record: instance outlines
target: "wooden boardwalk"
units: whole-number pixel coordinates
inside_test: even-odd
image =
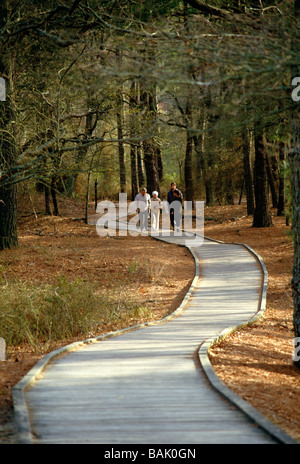
[[[260,308],[261,300],[262,270],[253,254],[243,246],[222,244],[205,239],[203,245],[192,249],[194,256],[201,260],[201,278],[194,281],[195,286],[181,314],[162,323],[145,326],[108,338],[82,344],[79,348],[52,359],[32,383],[29,376],[34,377],[38,370],[29,374],[15,389],[15,407],[22,442],[61,444],[81,443],[90,444],[228,444],[277,443],[277,439],[251,421],[248,417],[213,388],[207,378],[199,361],[198,350],[203,341],[215,336],[228,326],[235,326],[252,318]],[[20,394],[24,394],[28,416],[22,407]],[[180,243],[183,239],[171,237],[164,240]]]

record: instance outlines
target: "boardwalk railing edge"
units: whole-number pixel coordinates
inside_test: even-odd
[[[12,396],[14,411],[14,419],[16,427],[19,444],[33,444],[34,441],[30,418],[25,396],[26,390],[37,381],[50,362],[62,355],[81,348],[88,344],[97,342],[114,337],[136,330],[142,329],[148,326],[161,324],[167,322],[172,319],[179,316],[185,308],[191,295],[193,292],[200,276],[199,269],[199,264],[198,257],[190,247],[186,247],[190,252],[194,259],[195,263],[195,275],[189,289],[178,308],[173,312],[160,320],[147,322],[115,331],[99,336],[70,344],[49,353],[39,360],[36,364],[12,389]]]
[[[260,319],[264,313],[266,308],[268,274],[267,269],[263,260],[259,254],[246,244],[234,242],[225,242],[217,240],[204,236],[205,239],[221,244],[234,245],[238,245],[246,248],[256,259],[261,267],[262,277],[262,283],[260,293],[260,299],[257,312],[253,317],[246,322],[235,326],[226,328],[216,336],[206,340],[202,343],[198,351],[198,355],[200,363],[208,380],[211,384],[222,396],[226,398],[239,409],[251,420],[258,426],[264,430],[280,443],[285,444],[299,444],[299,442],[278,427],[250,404],[235,393],[224,384],[216,374],[210,361],[208,353],[211,348],[218,343],[234,332],[252,324]]]

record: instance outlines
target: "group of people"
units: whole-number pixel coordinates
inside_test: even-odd
[[[152,191],[152,199],[147,192],[147,190],[144,186],[134,199],[137,206],[136,211],[139,215],[140,229],[142,232],[148,230],[148,221],[150,212],[151,210],[151,226],[152,230],[157,232],[159,229],[159,224],[160,212],[163,207],[162,200],[158,196],[158,191]],[[183,196],[181,191],[176,188],[176,184],[172,181],[170,190],[167,196],[167,202],[169,207],[170,221],[173,230],[179,231],[181,216],[181,210],[180,205],[182,204]],[[174,207],[171,207],[172,202]],[[175,203],[177,200],[179,203]]]

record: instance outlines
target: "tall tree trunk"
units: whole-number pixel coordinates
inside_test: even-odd
[[[147,188],[149,193],[155,190],[160,191],[160,186],[158,169],[157,162],[157,145],[154,137],[147,137],[143,142],[144,162],[146,174],[147,182]],[[149,131],[154,129],[155,125],[156,111],[155,112],[156,102],[155,104],[156,96],[156,90],[154,84],[148,89],[144,89],[141,92],[141,106],[145,109],[144,114],[142,125],[145,132],[149,132]]]
[[[213,143],[210,135],[205,138],[205,153],[203,157],[203,165],[202,169],[204,180],[205,188],[206,202],[206,206],[214,206],[215,202],[215,193],[214,178],[213,157],[214,155],[209,151],[210,147]]]
[[[198,127],[201,131],[200,135],[198,135],[194,136],[194,144],[196,155],[196,180],[198,183],[201,179],[201,176],[203,163],[202,158],[203,160],[204,148],[205,140],[206,118],[205,107],[203,104],[203,106],[198,123]]]
[[[0,170],[5,173],[0,180],[0,250],[14,247],[18,245],[17,224],[17,185],[11,182],[13,177],[12,172],[15,162],[15,150],[14,143],[9,134],[5,134],[4,138],[0,142]],[[0,117],[3,122],[3,112],[4,114],[3,107],[6,102],[0,102]],[[9,184],[1,186],[1,181],[7,182]]]
[[[89,201],[90,193],[89,195],[90,187],[90,181],[91,175],[91,171],[90,168],[88,172],[87,183],[86,190],[85,207],[85,216],[84,220],[87,225],[88,223],[88,209]]]
[[[126,174],[125,157],[125,153],[123,139],[123,112],[124,108],[123,99],[123,86],[121,85],[119,89],[117,89],[117,118],[118,140],[119,167],[120,187],[121,192],[125,192],[126,188]],[[122,53],[118,46],[116,49],[116,54],[118,62],[120,69],[122,68]]]
[[[289,156],[291,176],[292,196],[293,218],[294,244],[294,259],[292,283],[294,307],[294,313],[293,317],[294,325],[294,331],[295,337],[300,337],[300,129],[299,104],[294,102],[291,112],[291,133],[292,137],[291,146],[291,150]],[[300,53],[300,23],[299,19],[300,15],[300,0],[295,0],[294,7],[294,17],[296,21],[295,30],[293,36],[294,41],[292,45],[292,52],[296,55],[293,61],[298,64],[291,68],[292,78],[300,76],[299,51]],[[295,364],[300,368],[300,361],[295,359]]]
[[[157,167],[156,158],[156,154],[155,149],[153,145],[153,141],[148,139],[143,141],[144,157],[144,161],[147,180],[147,189],[150,195],[155,190],[160,191],[159,182],[159,177]]]
[[[272,221],[270,212],[269,207],[268,199],[267,176],[266,155],[263,134],[260,124],[256,124],[254,132],[255,146],[255,155],[254,178],[255,206],[253,221],[253,227],[268,227],[272,226]]]
[[[131,177],[131,197],[133,202],[135,197],[139,190],[138,162],[137,151],[137,142],[131,142],[130,147],[130,155]],[[131,85],[129,100],[130,122],[129,120],[130,128],[130,136],[132,139],[136,135],[137,129],[136,119],[137,101],[137,92],[136,83],[133,81]]]
[[[130,150],[130,154],[131,174],[131,193],[132,199],[133,201],[135,197],[139,190],[138,174],[137,157],[137,147],[133,144],[131,144]]]
[[[293,150],[289,155],[291,174],[292,193],[293,219],[294,243],[294,262],[292,283],[294,306],[294,327],[295,337],[300,337],[300,122],[298,119],[297,123],[298,127],[294,127],[293,132],[294,139]],[[300,367],[300,361],[296,364]]]
[[[197,162],[197,175],[196,179],[199,180],[201,177],[204,184],[206,204],[206,206],[214,206],[214,189],[212,181],[210,175],[210,169],[208,165],[207,157],[204,152],[205,135],[204,133],[200,136],[194,136],[194,145],[196,153],[197,159],[196,164]]]
[[[206,201],[206,206],[214,206],[215,202],[214,188],[213,185],[212,180],[211,178],[207,178],[205,181],[205,185]]]
[[[59,214],[57,198],[56,191],[57,178],[55,175],[52,177],[51,184],[51,193],[53,205],[53,215],[58,216]]]
[[[207,128],[207,114],[205,105],[204,104],[200,118],[198,123],[198,127],[200,127],[201,133],[200,135],[195,135],[193,140],[196,154],[196,179],[198,183],[201,179],[204,184],[205,191],[206,205],[210,206],[214,204],[214,189],[212,184],[209,178],[209,169],[207,159],[205,152],[206,140],[209,136],[205,132]]]
[[[211,159],[210,160],[210,155],[206,153],[204,154],[202,151],[202,157],[201,161],[202,167],[202,171],[204,183],[205,192],[206,206],[214,206],[215,202],[215,193],[213,177],[213,169]]]
[[[185,196],[187,201],[194,201],[193,175],[192,165],[193,147],[193,138],[190,133],[190,128],[192,127],[191,120],[191,115],[192,111],[189,99],[188,100],[186,110],[187,131],[186,132],[186,143],[185,162],[184,166],[185,188]]]
[[[47,160],[46,156],[42,161],[42,171],[44,179],[43,183],[45,211],[45,215],[50,215],[52,214],[51,207],[51,191],[49,181],[49,169],[47,161]]]
[[[193,201],[194,199],[193,180],[192,169],[192,165],[193,143],[193,138],[187,133],[186,147],[185,160],[184,168],[185,186],[185,196],[187,201]]]
[[[17,223],[17,184],[13,183],[13,171],[16,161],[16,152],[12,121],[14,112],[13,107],[12,74],[9,69],[12,65],[11,60],[7,68],[0,55],[0,75],[10,76],[10,83],[6,82],[6,101],[0,101],[0,251],[1,250],[14,247],[18,245]],[[4,15],[0,19],[0,25],[2,18],[6,18],[7,11],[5,6],[0,6],[0,14]]]
[[[203,154],[202,146],[203,134],[199,135],[194,135],[193,139],[195,151],[196,161],[196,172],[195,179],[196,177],[196,182],[198,186],[201,181],[202,176]]]
[[[139,189],[145,183],[145,179],[143,166],[142,149],[142,144],[141,142],[137,142],[137,159],[138,173],[138,177]]]
[[[142,131],[142,126],[143,116],[140,115],[139,112],[143,113],[144,109],[141,102],[141,87],[139,82],[137,80],[136,85],[136,92],[135,94],[136,98],[137,112],[135,124],[135,135],[141,135]],[[144,167],[142,155],[142,142],[137,140],[136,145],[137,166],[138,184],[138,190],[144,185],[145,180],[144,171]]]
[[[159,181],[161,181],[163,180],[164,170],[163,172],[163,167],[162,154],[161,149],[158,145],[156,149],[157,167],[158,171]]]
[[[254,211],[254,198],[253,183],[253,179],[251,163],[250,137],[249,133],[246,128],[243,132],[243,160],[245,187],[247,206],[247,215],[253,215]]]
[[[285,159],[285,143],[280,141],[279,146],[279,184],[278,203],[277,216],[283,216],[285,213],[285,171],[284,167]]]
[[[268,181],[270,187],[272,200],[273,208],[277,208],[278,204],[278,199],[276,190],[274,177],[272,168],[270,160],[270,158],[267,151],[265,151],[266,160],[266,164]]]
[[[230,205],[234,205],[234,192],[233,187],[232,174],[231,176],[229,172],[226,177],[227,177],[225,184],[225,204]]]
[[[84,145],[85,139],[91,138],[98,122],[98,113],[94,114],[90,111],[95,107],[96,104],[94,96],[91,90],[88,88],[86,99],[86,109],[87,113],[85,117],[84,138],[83,136],[82,142]],[[71,182],[69,182],[71,188],[68,189],[68,193],[72,193],[77,180],[78,174],[82,170],[82,166],[86,159],[87,155],[89,151],[89,147],[83,147],[78,149],[76,159],[76,165],[75,172],[72,176]]]
[[[123,139],[123,93],[121,89],[117,92],[117,116],[118,138],[118,146],[119,160],[120,182],[120,186],[121,192],[125,192],[126,188],[126,174],[125,157],[125,153]]]
[[[47,215],[51,215],[50,194],[50,188],[47,182],[47,180],[44,185],[44,189],[45,203],[45,214]]]

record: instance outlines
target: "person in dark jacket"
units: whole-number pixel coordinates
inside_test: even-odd
[[[182,204],[183,197],[182,192],[178,189],[176,187],[176,183],[172,182],[170,191],[168,192],[167,199],[168,205],[169,203],[170,220],[173,230],[175,230],[175,225],[177,229],[177,231],[179,231],[181,216],[181,208],[179,204],[175,203],[173,209],[171,206],[172,203],[177,201],[181,204]]]

